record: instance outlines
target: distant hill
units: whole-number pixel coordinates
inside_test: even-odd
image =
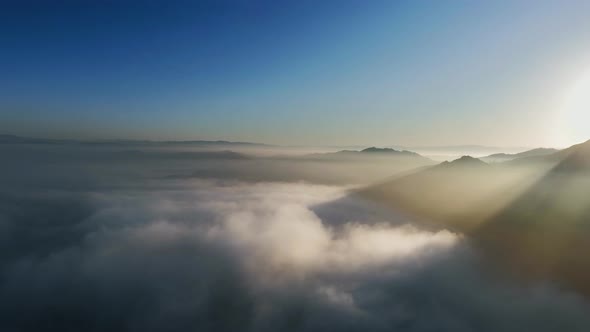
[[[170,151],[159,149],[150,149],[146,151],[142,150],[127,150],[110,152],[108,157],[116,159],[145,160],[205,160],[248,160],[253,158],[244,154],[227,150],[219,151]]]
[[[488,166],[488,164],[477,158],[476,158],[469,156],[462,156],[462,157],[451,162],[446,161],[441,163],[436,167],[441,168],[472,167],[482,167]]]
[[[421,157],[419,154],[411,151],[405,150],[397,150],[390,148],[385,148],[369,147],[358,152],[363,153],[371,153],[375,154],[392,155],[401,155],[410,156]]]
[[[559,150],[551,148],[538,148],[514,154],[499,153],[480,158],[486,162],[502,162],[509,161],[521,158],[536,157],[550,155],[559,151]]]
[[[132,140],[128,139],[96,140],[55,139],[23,137],[14,135],[0,134],[0,144],[74,144],[97,145],[140,145],[145,146],[168,145],[186,145],[209,146],[270,146],[268,145],[259,143],[241,142],[236,142],[219,140],[215,141],[199,140],[171,141]]]
[[[23,137],[13,135],[5,134],[0,134],[0,144],[55,144],[66,143],[71,142],[68,140],[50,139]]]
[[[588,142],[577,144],[570,147],[562,150],[558,150],[553,153],[545,155],[540,155],[517,158],[503,163],[507,166],[535,166],[540,165],[551,166],[555,166],[563,161],[568,156],[573,153],[577,151],[584,148]]]
[[[434,153],[457,154],[461,155],[466,153],[471,154],[480,155],[496,153],[503,152],[514,152],[521,151],[525,148],[519,147],[503,147],[495,146],[473,145],[450,145],[448,146],[393,146],[394,148],[399,149],[404,149],[421,152],[424,151],[428,151]]]
[[[434,164],[432,160],[412,151],[402,150],[397,150],[390,148],[384,148],[370,147],[359,151],[351,150],[344,150],[336,152],[322,153],[316,153],[305,156],[314,159],[331,159],[335,160],[376,158],[404,158],[416,160],[420,160],[424,163],[421,165]]]

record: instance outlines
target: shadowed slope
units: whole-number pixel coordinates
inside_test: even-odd
[[[475,158],[466,156],[451,162],[444,162],[438,165],[410,175],[367,188],[359,192],[361,196],[378,201],[395,208],[446,227],[452,227],[464,232],[473,228],[507,204],[530,184],[535,174],[528,169],[520,169],[508,171],[504,168],[491,166]]]
[[[534,275],[559,281],[582,291],[586,294],[590,294],[590,261],[585,255],[590,249],[590,243],[588,239],[590,235],[590,141],[572,147],[562,154],[564,158],[561,162],[505,209],[494,216],[473,234],[477,242],[495,257],[499,258],[518,274]]]
[[[508,166],[491,166],[471,157],[464,157],[450,163],[446,162],[414,174],[365,189],[358,194],[415,215],[442,227],[450,227],[467,234],[473,239],[475,244],[504,267],[517,274],[558,281],[590,295],[590,261],[585,255],[590,249],[590,141],[544,157],[544,163],[532,163],[526,167],[521,164],[512,164]],[[544,165],[558,160],[556,165],[548,171]]]

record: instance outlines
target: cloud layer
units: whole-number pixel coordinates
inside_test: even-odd
[[[7,331],[188,331],[545,331],[586,331],[590,326],[589,305],[579,297],[542,285],[524,286],[500,279],[495,273],[487,271],[463,237],[447,231],[425,230],[398,216],[374,213],[374,207],[361,201],[338,200],[344,193],[343,188],[297,183],[251,183],[205,180],[167,181],[117,189],[98,189],[89,191],[49,190],[30,192],[2,192],[0,199],[1,260],[0,299],[0,330]],[[341,202],[330,209],[326,203]]]

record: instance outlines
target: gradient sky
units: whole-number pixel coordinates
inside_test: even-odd
[[[562,105],[577,81],[590,81],[590,1],[272,1],[0,1],[0,133],[42,137],[83,138],[220,139],[299,145],[429,145],[480,144],[500,146],[562,146],[590,138],[590,108],[576,99],[576,107]]]

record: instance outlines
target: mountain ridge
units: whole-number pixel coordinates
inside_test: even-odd
[[[156,140],[112,139],[90,139],[86,140],[80,139],[61,139],[45,138],[27,137],[8,134],[0,134],[0,144],[75,144],[98,145],[138,144],[139,145],[189,145],[193,144],[198,145],[229,145],[252,146],[272,146],[272,145],[261,143],[219,140]]]
[[[409,175],[365,188],[356,194],[412,216],[432,226],[456,231],[467,235],[478,248],[503,269],[523,277],[555,281],[564,286],[576,289],[590,297],[590,261],[581,253],[590,251],[590,244],[587,240],[590,236],[590,140],[549,155],[540,157],[529,157],[551,162],[551,168],[541,163],[503,163],[486,167],[452,167],[456,161],[443,163]],[[465,161],[473,162],[472,158],[465,158]]]
[[[518,153],[511,154],[507,153],[498,153],[489,155],[481,158],[483,161],[490,162],[503,162],[517,159],[521,158],[536,157],[549,155],[557,152],[561,150],[551,148],[537,148],[529,150]]]

